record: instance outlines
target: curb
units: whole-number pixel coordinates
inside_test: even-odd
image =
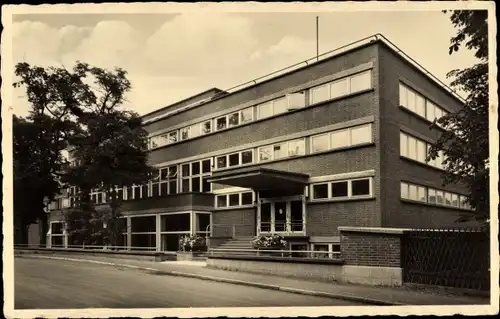
[[[161,270],[153,268],[138,266],[109,262],[87,259],[61,257],[47,256],[42,256],[38,255],[34,256],[19,256],[20,258],[27,258],[52,259],[99,264],[123,268],[126,268],[149,272],[150,274],[194,278],[204,280],[240,285],[255,287],[265,289],[274,290],[297,294],[315,296],[363,303],[373,305],[398,306],[402,306],[407,304],[362,297],[350,295],[338,294],[288,287],[240,280],[227,278],[196,274]]]

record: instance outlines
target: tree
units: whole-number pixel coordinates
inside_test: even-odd
[[[452,54],[460,49],[463,43],[468,50],[475,50],[475,56],[479,59],[478,63],[468,68],[450,71],[447,76],[453,79],[451,86],[455,89],[463,91],[467,96],[463,109],[442,117],[433,123],[432,128],[438,123],[446,129],[441,135],[436,144],[431,147],[428,159],[435,159],[440,149],[444,152],[446,159],[444,163],[445,167],[444,184],[461,182],[468,186],[469,194],[469,202],[475,210],[475,214],[462,216],[459,221],[467,221],[473,218],[482,222],[489,217],[489,151],[488,118],[489,103],[488,94],[488,64],[487,11],[479,10],[463,10],[452,12],[450,20],[457,29],[457,35],[451,39],[449,53]]]
[[[22,79],[13,85],[25,87],[28,99],[32,107],[31,113],[45,116],[52,121],[55,126],[54,134],[46,137],[64,145],[70,152],[74,165],[66,165],[65,169],[53,173],[60,178],[65,187],[76,186],[79,190],[77,194],[72,194],[75,199],[75,207],[66,212],[67,230],[71,236],[83,242],[95,242],[97,237],[108,242],[115,242],[117,237],[119,211],[121,202],[117,195],[117,188],[146,182],[152,171],[147,162],[147,134],[143,129],[140,117],[135,113],[118,109],[125,100],[125,94],[132,88],[124,70],[118,68],[112,71],[90,66],[85,63],[77,62],[71,71],[64,68],[43,68],[23,63],[17,64],[15,74]],[[109,209],[96,208],[89,194],[94,188],[106,193],[109,200]],[[62,147],[52,147],[51,151],[60,155]],[[54,164],[55,160],[49,157],[44,160],[49,164]],[[103,224],[111,226],[104,229]]]

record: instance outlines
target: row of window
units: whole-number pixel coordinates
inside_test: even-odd
[[[189,139],[194,138],[217,131],[245,124],[249,122],[254,121],[254,117],[261,119],[288,112],[288,111],[305,107],[306,106],[305,91],[290,94],[250,107],[218,117],[194,124],[186,127],[149,138],[148,148],[152,149]],[[311,105],[364,90],[372,87],[371,71],[366,71],[318,86],[310,89],[310,103]]]
[[[372,178],[363,178],[361,179],[355,179],[321,183],[311,185],[312,200],[331,199],[354,199],[354,198],[370,196],[372,195]]]
[[[222,208],[233,207],[253,205],[255,197],[254,192],[250,191],[245,191],[247,192],[242,192],[226,194],[216,195],[215,200],[215,208]]]
[[[471,209],[471,207],[467,201],[467,196],[460,195],[458,194],[435,189],[418,185],[402,182],[401,185],[401,198],[404,199],[416,201],[424,203],[440,205],[451,207],[466,209]]]
[[[432,122],[436,119],[438,119],[448,114],[447,112],[425,97],[414,90],[405,85],[400,82],[399,89],[399,93],[400,105],[411,111]]]
[[[331,132],[314,136],[311,137],[311,153],[313,153],[354,146],[357,145],[372,142],[372,124],[366,124],[364,125],[357,126],[346,129],[338,130]]]
[[[400,155],[411,159],[431,166],[440,169],[444,169],[444,164],[446,157],[443,151],[439,151],[437,157],[432,160],[426,161],[429,151],[431,147],[431,144],[414,137],[400,131]]]

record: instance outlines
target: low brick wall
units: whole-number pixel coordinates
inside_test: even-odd
[[[134,260],[138,260],[157,261],[159,262],[167,260],[176,260],[176,254],[174,253],[170,254],[158,252],[152,252],[114,251],[98,250],[76,249],[39,248],[23,248],[14,250],[14,255],[31,255],[35,254],[44,255],[73,256],[94,256],[116,258]]]

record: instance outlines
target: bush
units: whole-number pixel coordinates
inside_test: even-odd
[[[205,238],[200,236],[194,235],[196,236],[185,236],[181,238],[180,244],[182,251],[188,251],[195,252],[206,251],[207,247]]]
[[[283,236],[275,234],[273,235],[263,236],[265,235],[257,236],[252,242],[252,244],[253,248],[257,249],[266,248],[270,248],[278,250],[284,249],[287,247],[287,243]]]

